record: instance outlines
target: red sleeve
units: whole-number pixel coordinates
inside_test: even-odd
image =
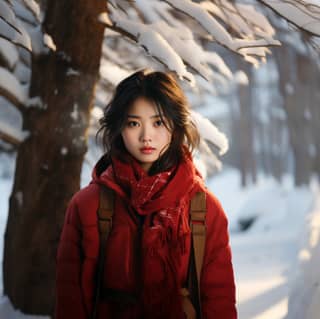
[[[72,318],[83,319],[87,318],[81,288],[81,269],[82,265],[81,246],[81,231],[78,210],[74,197],[69,204],[66,214],[58,248],[56,268],[56,294],[55,315],[55,319],[70,319]]]
[[[237,319],[235,291],[235,284],[231,256],[231,252],[229,244],[228,225],[226,216],[219,202],[211,193],[207,193],[206,233],[206,242],[204,259],[201,277],[201,294],[203,319]]]

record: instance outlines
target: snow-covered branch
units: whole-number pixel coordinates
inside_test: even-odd
[[[256,47],[269,46],[280,45],[280,41],[274,40],[271,36],[268,38],[256,39],[247,37],[243,39],[233,39],[231,35],[227,31],[212,15],[199,4],[186,0],[165,0],[168,4],[193,18],[206,29],[209,34],[212,35],[215,41],[233,51],[237,52],[240,48],[247,47]],[[252,36],[253,34],[251,29]]]
[[[279,15],[297,27],[311,34],[316,36],[320,36],[320,1],[304,0],[288,0],[284,1],[276,0],[271,1],[263,0],[258,0],[266,6],[272,9]]]
[[[110,26],[110,21],[106,15],[107,14],[102,14],[99,19],[103,23],[108,27],[120,32],[132,40],[136,41],[140,45],[151,55],[159,61],[165,64],[170,69],[174,71],[182,78],[188,79],[190,82],[194,82],[193,75],[187,71],[185,66],[180,56],[176,53],[163,36],[153,29],[151,25],[147,25],[134,21],[129,20],[118,12],[110,7],[111,12],[110,17],[112,19],[112,23]]]
[[[0,139],[4,140],[6,142],[15,146],[20,146],[18,145],[29,136],[29,133],[25,131],[18,130],[7,123],[1,120],[0,121]]]
[[[32,51],[30,37],[28,33],[24,28],[21,23],[17,20],[13,11],[11,7],[4,1],[0,0],[0,38],[3,38],[15,44],[24,48],[29,51]]]
[[[24,104],[27,99],[27,93],[25,87],[22,86],[19,82],[14,75],[7,70],[1,67],[0,68],[0,96],[4,97],[20,110],[22,110],[24,106]]]

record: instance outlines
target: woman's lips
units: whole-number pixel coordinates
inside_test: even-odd
[[[150,154],[156,149],[152,147],[142,147],[144,148],[140,148],[140,152],[144,154]]]

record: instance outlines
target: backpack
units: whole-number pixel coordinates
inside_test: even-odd
[[[200,278],[205,248],[205,242],[206,228],[205,224],[206,206],[206,196],[204,191],[195,194],[190,203],[190,227],[192,232],[190,258],[189,262],[187,283],[186,287],[181,289],[182,305],[184,311],[187,319],[201,319],[202,317],[201,311],[200,290]],[[96,286],[94,304],[91,318],[96,319],[97,315],[97,310],[101,292],[101,284],[103,276],[105,255],[105,248],[107,239],[112,226],[112,219],[114,208],[114,192],[110,189],[104,186],[101,186],[100,191],[98,214],[98,226],[100,242],[99,247],[99,254],[96,278]]]

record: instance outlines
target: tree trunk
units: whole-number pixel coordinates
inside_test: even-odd
[[[10,200],[10,205],[4,245],[4,292],[10,299],[14,306],[26,313],[35,314],[52,314],[54,306],[55,264],[56,250],[67,204],[73,194],[79,189],[82,161],[87,148],[86,133],[89,123],[89,115],[95,86],[98,76],[104,28],[97,20],[99,13],[106,11],[106,2],[102,0],[77,0],[61,1],[49,0],[47,5],[44,29],[52,38],[58,50],[33,59],[30,96],[41,96],[44,108],[28,108],[24,115],[24,128],[30,132],[30,137],[20,145],[17,157],[14,185]]]
[[[308,59],[300,55],[288,46],[284,46],[274,51],[279,71],[280,80],[279,85],[281,93],[283,97],[283,106],[287,116],[287,121],[289,136],[294,158],[294,171],[295,185],[299,186],[308,184],[312,170],[312,160],[308,149],[313,140],[312,135],[310,121],[306,116],[306,112],[310,112],[310,97],[308,93],[308,87],[312,81],[310,77],[310,68],[314,67]]]
[[[257,179],[256,158],[255,158],[253,134],[253,125],[252,102],[252,86],[251,82],[252,78],[251,67],[246,61],[239,60],[239,69],[245,70],[246,73],[249,79],[250,85],[243,85],[239,84],[238,87],[239,104],[240,112],[238,120],[239,122],[239,130],[237,133],[237,137],[239,145],[239,157],[241,172],[241,183],[242,187],[246,187],[248,183],[248,179],[251,178],[251,183],[256,183]]]

